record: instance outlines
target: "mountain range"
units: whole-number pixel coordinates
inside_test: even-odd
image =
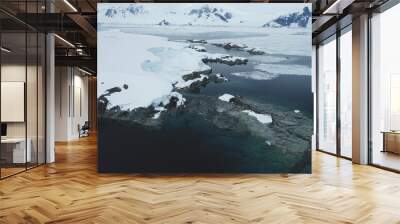
[[[200,22],[210,21],[217,22],[222,22],[229,23],[233,16],[231,12],[224,11],[224,9],[220,8],[210,7],[209,5],[205,5],[198,9],[193,9],[186,15],[194,16],[195,18],[191,21],[189,22],[192,24]]]
[[[292,13],[288,15],[279,16],[279,17],[263,25],[263,27],[272,27],[276,28],[283,27],[306,27],[308,26],[311,15],[310,9],[308,7],[304,7],[302,13],[298,12]]]
[[[104,19],[100,17],[102,22],[123,22],[130,21],[135,24],[147,24],[167,26],[172,25],[201,25],[205,26],[209,25],[226,26],[234,25],[271,27],[275,28],[284,27],[306,27],[308,26],[311,15],[310,9],[305,6],[301,12],[295,12],[280,16],[272,20],[267,20],[263,23],[261,19],[257,20],[257,24],[254,23],[254,18],[249,18],[248,14],[220,5],[207,4],[201,5],[194,4],[196,7],[179,8],[175,8],[172,10],[166,10],[155,7],[151,8],[142,4],[122,4],[109,7],[102,7],[99,11],[99,15],[103,14]],[[257,19],[261,16],[257,13]]]

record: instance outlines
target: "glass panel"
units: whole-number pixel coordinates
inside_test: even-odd
[[[30,151],[26,151],[26,133],[25,104],[26,82],[26,54],[26,32],[15,32],[13,33],[2,33],[1,36],[2,53],[1,62],[1,121],[2,127],[1,152],[1,169],[2,177],[8,176],[26,170],[26,161],[30,159]]]
[[[45,61],[46,57],[45,50],[45,35],[40,33],[38,36],[39,37],[38,54],[39,63],[38,64],[38,163],[41,164],[45,163],[45,86]]]
[[[26,97],[27,96],[26,102],[27,106],[27,151],[31,150],[30,157],[30,162],[28,159],[27,167],[29,168],[37,166],[38,160],[38,143],[37,139],[38,125],[38,106],[37,108],[38,100],[38,86],[37,88],[38,80],[38,47],[38,35],[36,31],[28,29],[27,32],[27,89]],[[38,6],[37,1],[27,2],[26,13],[38,13]],[[34,17],[29,19],[34,23],[38,22],[33,20],[38,17]]]
[[[317,52],[316,47],[314,44],[312,47],[312,83],[313,101],[313,106],[314,104],[313,113],[313,130],[314,128],[312,139],[312,150],[316,150],[316,142],[317,120],[317,111],[316,104],[317,106],[316,98],[317,100],[316,93],[316,77],[317,73],[316,69],[317,61],[316,62],[317,56]]]
[[[340,70],[341,68],[340,77],[340,110],[341,132],[341,155],[347,157],[352,158],[352,34],[351,30],[341,35],[340,40]]]
[[[1,70],[1,105],[0,109],[2,126],[1,131],[2,138],[0,150],[0,177],[2,178],[25,170],[29,168],[45,162],[45,69],[45,35],[34,30],[29,29],[29,27],[1,12],[0,13],[0,24],[1,56],[0,60]],[[29,13],[41,13],[45,12],[45,0],[39,1],[1,1],[0,6],[15,14],[28,12]]]
[[[319,46],[318,51],[318,91],[318,111],[319,115],[318,128],[318,145],[319,149],[332,153],[336,153],[336,41],[334,36],[331,41]]]
[[[372,163],[393,169],[400,170],[400,107],[399,103],[400,95],[400,64],[398,58],[398,52],[400,52],[400,46],[399,44],[400,34],[395,28],[400,18],[400,5],[397,5],[392,8],[380,14],[375,15],[372,19],[372,56],[371,99],[371,119],[372,123],[371,127],[372,141]]]

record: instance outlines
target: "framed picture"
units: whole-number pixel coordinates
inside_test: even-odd
[[[100,172],[207,173],[311,173],[311,136],[313,132],[313,96],[311,90],[311,4],[224,3],[100,3],[98,7],[98,134],[99,160],[98,167]]]

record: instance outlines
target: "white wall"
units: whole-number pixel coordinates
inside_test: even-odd
[[[56,76],[55,107],[55,122],[56,126],[55,137],[55,141],[69,141],[79,138],[78,125],[83,125],[88,119],[88,78],[76,68],[68,67],[56,67]]]

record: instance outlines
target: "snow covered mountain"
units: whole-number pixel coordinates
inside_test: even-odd
[[[297,12],[282,16],[280,16],[277,18],[263,25],[263,27],[272,27],[276,28],[285,27],[307,27],[309,23],[311,15],[310,9],[308,7],[304,7],[302,12]]]
[[[106,22],[119,22],[123,20],[128,20],[132,19],[131,21],[137,24],[149,24],[168,25],[172,24],[183,25],[225,25],[230,23],[233,17],[233,13],[221,7],[213,7],[207,4],[196,5],[195,7],[174,10],[162,11],[149,5],[139,4],[128,4],[124,5],[112,6],[106,9],[102,8],[99,10],[99,14]],[[164,23],[168,21],[168,24]]]
[[[246,26],[261,27],[267,21],[272,21],[264,26],[268,27],[272,26],[281,27],[293,24],[297,24],[302,27],[306,26],[311,15],[310,10],[302,4],[294,6],[284,6],[277,4],[240,4],[202,3],[184,4],[172,3],[168,4],[164,3],[128,3],[100,3],[98,9],[98,23],[124,24],[153,25],[206,26]],[[298,12],[302,10],[303,8],[303,12]]]
[[[195,24],[214,23],[229,23],[233,16],[233,13],[231,12],[226,11],[222,8],[210,7],[209,5],[205,5],[200,8],[196,9],[193,9],[188,13],[190,21],[187,22],[191,24],[191,25]]]
[[[105,10],[104,15],[105,17],[112,18],[120,16],[124,17],[124,18],[131,15],[141,15],[149,13],[146,11],[142,5],[138,5],[130,4],[125,8],[121,7],[112,7]]]

